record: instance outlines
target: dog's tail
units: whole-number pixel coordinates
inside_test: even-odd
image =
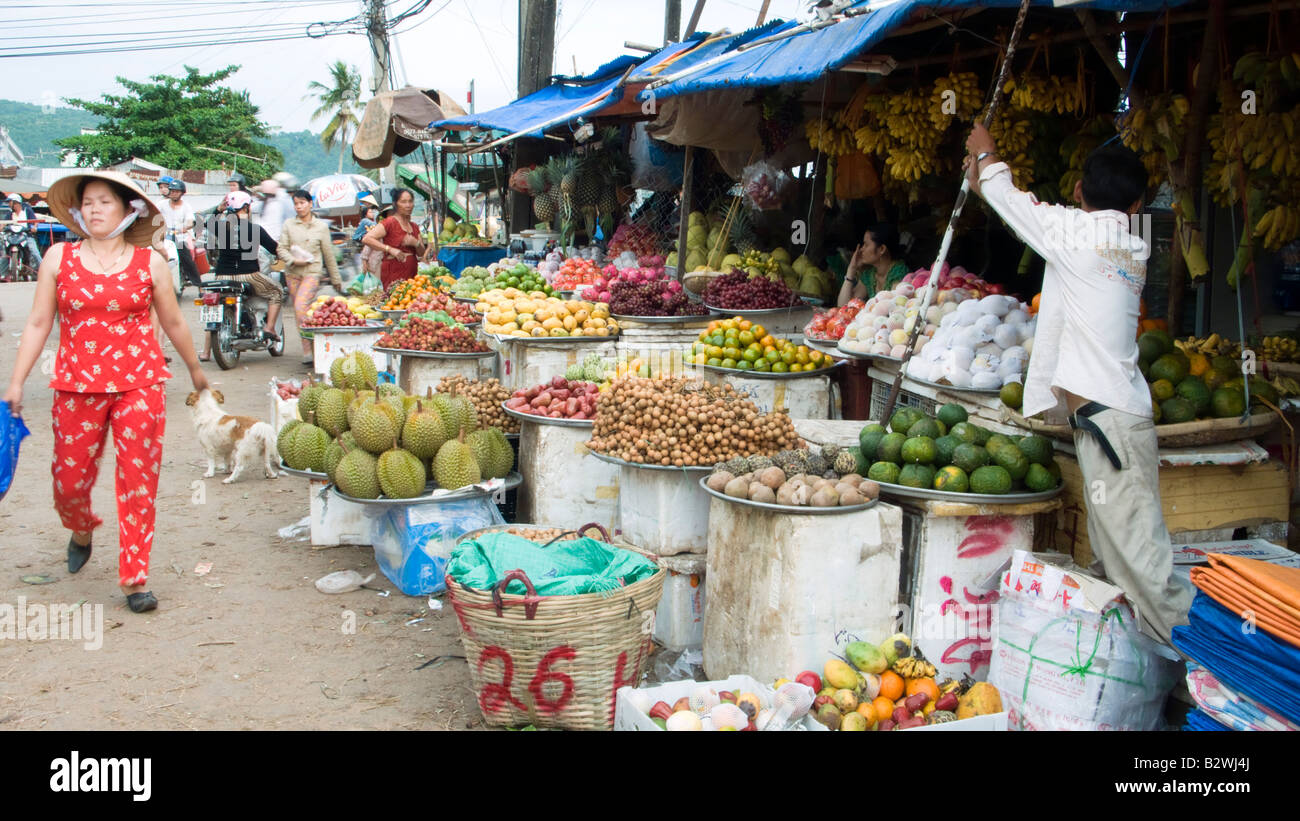
[[[274,466],[279,464],[280,460],[277,447],[277,435],[274,429],[268,422],[258,422],[249,429],[249,434],[262,443],[269,465]]]

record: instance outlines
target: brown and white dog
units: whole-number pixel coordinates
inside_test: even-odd
[[[221,461],[221,470],[231,473],[222,483],[232,483],[259,461],[263,463],[265,475],[268,479],[277,477],[276,463],[279,459],[276,447],[276,435],[271,425],[248,416],[227,415],[221,408],[224,398],[220,391],[205,389],[189,393],[186,403],[191,409],[195,430],[208,459],[208,468],[204,478],[215,476],[217,463]]]

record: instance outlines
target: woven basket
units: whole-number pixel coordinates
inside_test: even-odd
[[[684,288],[688,291],[696,295],[702,295],[710,280],[716,277],[724,276],[723,272],[712,271],[689,272],[682,275],[682,283]]]
[[[469,589],[447,575],[448,598],[457,616],[476,698],[488,726],[528,725],[575,730],[610,730],[613,725],[616,691],[623,686],[636,686],[652,648],[653,616],[662,593],[665,571],[660,569],[652,576],[606,595],[538,596],[529,578],[520,570],[510,571],[492,591]],[[523,597],[501,593],[513,578],[524,582],[528,592]],[[607,543],[608,533],[596,525]]]

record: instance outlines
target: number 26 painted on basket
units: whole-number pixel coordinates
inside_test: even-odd
[[[561,660],[574,661],[577,657],[576,651],[569,646],[554,647],[544,655],[535,668],[534,675],[527,687],[538,714],[554,715],[559,713],[568,706],[574,696],[574,682],[567,674],[550,669],[554,663]],[[498,659],[502,665],[502,677],[500,682],[483,683],[479,695],[479,704],[484,713],[496,713],[511,706],[526,714],[530,709],[513,695],[514,661],[509,652],[499,646],[484,647],[477,663],[479,676],[481,681],[485,664]],[[636,684],[636,672],[640,667],[641,653],[631,676],[626,679],[627,653],[623,652],[619,656],[612,689],[615,693],[622,686]],[[562,686],[559,696],[553,699],[546,697],[542,687],[549,681],[559,681]],[[610,718],[612,722],[614,703],[611,695]]]

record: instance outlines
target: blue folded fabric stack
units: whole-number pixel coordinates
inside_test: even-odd
[[[1232,731],[1230,728],[1216,721],[1203,711],[1198,708],[1189,712],[1186,717],[1186,723],[1183,729],[1189,731]]]
[[[1296,723],[1300,723],[1300,649],[1278,639],[1225,608],[1203,592],[1198,592],[1189,613],[1189,625],[1173,628],[1173,645],[1208,670],[1226,686]],[[1204,715],[1205,720],[1217,724],[1214,728],[1206,728],[1200,717],[1193,717],[1198,710],[1188,715],[1188,729],[1222,729],[1221,725]]]

